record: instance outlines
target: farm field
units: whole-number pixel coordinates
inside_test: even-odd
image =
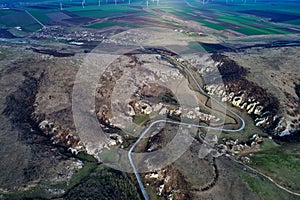
[[[292,188],[296,191],[300,191],[300,188],[298,184],[298,180],[300,168],[299,145],[292,145],[283,147],[279,146],[269,148],[264,151],[254,154],[253,159],[252,157],[253,162],[252,166],[258,169],[269,175],[279,182],[282,185]],[[278,163],[282,163],[279,166]]]
[[[32,32],[37,30],[41,28],[41,25],[40,25],[30,16],[25,12],[16,10],[3,10],[5,11],[0,11],[0,28],[10,28],[19,27],[23,29],[24,31],[28,32]]]
[[[277,7],[271,8],[275,11],[270,12],[268,16],[264,11],[264,7],[260,6],[259,3],[257,4],[250,3],[246,5],[227,6],[224,4],[216,2],[212,4],[202,5],[198,4],[196,8],[196,2],[189,1],[191,6],[187,8],[182,9],[178,8],[174,9],[170,8],[162,8],[163,11],[175,14],[175,13],[188,20],[193,20],[197,21],[207,27],[217,30],[223,30],[230,29],[245,35],[253,35],[276,34],[284,34],[295,33],[295,30],[288,29],[280,23],[292,23],[298,25],[299,20],[300,16],[296,11],[295,7],[289,12],[286,11],[289,9],[282,9],[282,7]],[[290,6],[285,4],[284,5],[288,7],[293,7],[295,6],[292,2]],[[269,19],[269,15],[277,17]],[[299,7],[298,3],[296,6]],[[296,31],[298,33],[300,31]]]
[[[131,1],[130,5],[125,1],[116,1],[101,1],[99,6],[97,1],[87,1],[83,7],[80,1],[72,1],[62,0],[62,10],[60,10],[60,4],[56,1],[50,1],[38,3],[38,1],[30,1],[35,2],[21,7],[26,10],[33,16],[42,23],[49,26],[63,23],[73,26],[82,26],[99,29],[117,25],[122,27],[121,23],[116,22],[115,18],[120,17],[127,17],[127,23],[123,25],[127,27],[132,24],[135,28],[137,24],[130,20],[130,16],[135,17],[149,17],[161,19],[164,14],[170,14],[175,15],[183,19],[196,21],[204,26],[217,31],[225,31],[230,30],[246,36],[257,35],[281,34],[300,33],[300,29],[294,28],[290,28],[291,25],[300,25],[300,14],[297,12],[299,5],[293,2],[283,3],[269,4],[269,12],[264,12],[264,4],[258,1],[256,3],[250,2],[245,4],[239,3],[233,3],[234,6],[227,6],[226,2],[221,0],[203,5],[196,1],[192,0],[187,2],[183,1],[163,1],[158,4],[155,2],[150,1],[148,8],[144,1],[139,0]],[[0,10],[0,24],[1,28],[9,28],[22,25],[27,27],[25,31],[35,31],[41,28],[32,18],[25,13],[19,10]],[[100,25],[104,19],[106,24]],[[60,17],[62,12],[65,17]]]

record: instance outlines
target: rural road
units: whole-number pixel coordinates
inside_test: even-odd
[[[294,192],[282,186],[277,183],[270,177],[247,165],[235,159],[233,156],[229,155],[227,157],[233,161],[239,164],[253,172],[262,176],[266,178],[275,185],[279,188],[289,193],[300,197],[300,193]]]
[[[237,132],[241,130],[239,129],[235,130],[219,128],[215,127],[206,126],[194,124],[187,123],[174,121],[162,120],[158,120],[153,122],[148,127],[148,128],[144,130],[137,140],[130,149],[128,153],[128,157],[131,165],[133,169],[134,173],[136,177],[141,190],[143,194],[145,200],[148,200],[149,198],[145,190],[144,186],[140,177],[138,173],[135,165],[131,156],[131,152],[132,153],[134,149],[141,140],[148,132],[154,125],[161,123],[167,123],[179,125],[183,125],[191,127],[205,128],[209,129],[225,131],[230,132]]]
[[[27,10],[23,10],[32,18],[39,24],[44,28],[47,27],[45,25],[36,18],[29,12]]]
[[[216,102],[225,109],[236,117],[240,119],[242,123],[242,124],[240,128],[236,130],[230,130],[222,129],[222,131],[233,132],[237,132],[243,130],[245,127],[245,122],[243,118],[242,117],[226,107],[227,106],[223,104],[213,97],[206,94],[197,81],[190,70],[185,66],[184,65],[180,65],[187,70],[190,76],[194,81],[198,88],[200,92],[207,96]],[[258,174],[265,177],[279,188],[291,194],[298,196],[300,196],[300,193],[298,193],[291,191],[275,182],[272,178],[260,172],[245,164],[236,160],[234,157],[230,157],[233,161],[240,164]],[[205,127],[208,128],[210,127]]]
[[[243,118],[241,116],[229,109],[227,109],[226,105],[223,104],[213,97],[205,93],[205,91],[203,90],[198,82],[190,70],[184,65],[174,60],[172,61],[179,65],[187,71],[189,76],[192,78],[200,92],[206,96],[210,98],[225,109],[225,110],[229,112],[236,117],[241,121],[241,126],[237,129],[226,129],[222,128],[199,125],[195,124],[191,124],[182,122],[166,120],[157,120],[151,123],[141,134],[138,139],[129,150],[128,155],[129,160],[132,167],[142,193],[145,200],[149,200],[149,198],[146,191],[132,158],[131,155],[133,151],[137,145],[141,140],[147,134],[153,125],[161,123],[167,123],[181,125],[196,127],[201,128],[205,128],[215,130],[219,130],[229,132],[238,132],[244,129],[245,127],[245,122]],[[232,156],[229,155],[228,158],[235,162],[252,171],[257,174],[262,176],[266,178],[271,182],[277,187],[293,195],[300,196],[300,193],[294,192],[282,186],[277,183],[270,177],[237,160]],[[144,48],[141,49],[145,50]]]
[[[245,122],[243,118],[234,112],[232,111],[227,109],[226,105],[223,104],[216,99],[207,94],[201,87],[200,85],[192,73],[187,67],[171,58],[168,59],[171,59],[177,65],[179,65],[185,69],[188,73],[188,74],[193,80],[201,93],[210,98],[225,109],[226,110],[227,110],[236,117],[242,122],[241,126],[237,129],[227,129],[215,127],[186,123],[182,122],[165,120],[158,120],[151,123],[141,134],[138,139],[129,150],[128,155],[129,160],[132,167],[135,175],[137,179],[138,183],[143,195],[145,200],[149,200],[149,198],[146,191],[138,172],[135,165],[131,155],[133,151],[137,145],[141,140],[155,124],[162,123],[167,123],[181,125],[196,127],[200,128],[204,128],[229,132],[238,132],[244,129],[245,127]],[[145,50],[143,47],[141,48]]]

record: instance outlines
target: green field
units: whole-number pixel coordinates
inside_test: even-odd
[[[12,10],[1,10],[0,13],[0,28],[9,28],[20,27],[25,31],[30,32],[38,30],[41,28],[41,25],[40,25],[30,16],[26,13],[22,11]]]
[[[268,7],[268,12],[281,13],[284,18],[281,22],[296,25],[300,25],[300,8],[299,3],[290,1],[289,2],[263,3],[259,1],[255,4],[250,2],[243,4],[238,2],[232,3],[229,6],[225,4],[226,0],[217,0],[211,3],[203,5],[195,0],[189,0],[189,5],[182,1],[169,3],[163,1],[158,5],[150,1],[149,10],[144,10],[146,7],[145,1],[139,0],[131,1],[131,6],[125,1],[118,1],[117,5],[114,5],[114,1],[107,1],[102,0],[101,6],[98,6],[98,1],[86,1],[86,5],[82,8],[81,1],[76,1],[72,2],[67,0],[62,0],[63,4],[63,12],[68,15],[76,18],[85,17],[89,17],[102,20],[111,18],[124,17],[129,21],[124,24],[127,27],[137,27],[134,20],[130,21],[130,17],[147,16],[157,18],[161,24],[170,25],[170,23],[161,19],[165,12],[177,16],[183,19],[188,20],[196,21],[205,26],[218,31],[230,29],[245,35],[289,34],[294,32],[283,26],[279,23],[274,23],[267,20],[260,16],[253,14],[246,14],[249,10],[261,13],[260,15],[264,15],[263,11]],[[42,23],[49,23],[52,21],[46,14],[60,12],[60,4],[56,1],[48,1],[42,2],[35,0],[29,2],[41,2],[36,4],[24,4],[23,9],[27,10]],[[27,16],[22,17],[14,11],[10,10],[0,10],[0,27],[4,28],[18,26],[15,19],[20,19],[20,23],[26,24],[24,27],[28,25],[27,31],[34,31],[40,28],[25,21],[30,20]],[[114,21],[108,21],[104,23],[88,24],[83,25],[84,27],[101,29],[115,25],[123,25]],[[1,18],[7,19],[9,15],[12,18],[8,20],[1,20]],[[17,17],[12,16],[17,14]]]
[[[134,116],[134,123],[138,125],[141,125],[150,120],[150,119],[149,115],[143,114],[145,115],[138,115]]]
[[[268,143],[266,148],[265,146],[265,150],[254,154],[252,158],[253,166],[274,179],[280,184],[288,188],[291,188],[291,190],[300,192],[299,180],[300,174],[300,153],[299,144],[293,144],[286,146],[278,146],[272,147]]]
[[[97,23],[86,27],[91,28],[100,29],[109,27],[118,25],[118,23],[112,22],[106,22],[102,23]]]
[[[58,11],[44,11],[43,9],[41,13],[41,10],[35,9],[28,9],[28,12],[40,21],[40,22],[44,23],[45,22],[51,21],[51,20],[47,15],[47,13],[56,12]]]
[[[125,27],[124,26],[133,28],[137,28],[139,26],[127,23],[111,22],[103,22],[99,23],[96,23],[88,26],[84,26],[88,28],[100,29],[116,26],[121,26]]]
[[[241,13],[248,10],[261,11],[265,11],[265,4],[256,3],[258,4],[250,4],[250,3],[246,5],[238,3],[235,3],[234,6],[226,6],[226,4],[220,4],[214,3],[203,5],[196,1],[189,1],[193,7],[189,7],[185,6],[180,8],[162,8],[163,11],[170,13],[175,14],[188,20],[192,20],[197,21],[205,26],[216,30],[220,30],[231,29],[237,32],[247,35],[256,35],[279,34],[288,34],[291,32],[280,30],[284,27],[280,24],[269,22],[266,20],[261,20],[261,17],[256,16],[243,13]],[[278,3],[282,6],[270,6],[270,11],[287,15],[298,15],[300,8],[299,4],[293,2],[287,3]],[[300,14],[299,19],[295,20],[289,20],[283,22],[298,25],[300,24]],[[217,2],[226,2],[220,0]]]
[[[296,144],[289,146],[283,147],[277,144],[271,140],[265,139],[260,147],[261,151],[254,154],[251,158],[252,162],[252,166],[265,174],[269,176],[275,181],[281,185],[295,192],[299,193],[300,189],[299,185],[300,165],[300,158],[298,144]],[[284,191],[279,188],[269,180],[259,175],[255,175],[248,173],[245,172],[238,174],[261,199],[272,200],[295,200],[299,198],[294,195],[288,193]]]
[[[245,172],[246,173],[241,173],[239,174],[240,178],[244,180],[248,185],[251,189],[253,191],[258,195],[260,199],[269,200],[298,200],[297,196],[295,196],[284,191],[283,191],[277,187],[272,183],[270,181],[263,177],[250,174]]]
[[[198,20],[198,22],[199,22],[205,26],[216,30],[225,30],[226,28],[227,27],[218,24],[203,20]]]
[[[138,9],[131,6],[127,4],[126,5],[122,4],[118,5],[111,5],[109,4],[105,5],[105,4],[101,6],[88,6],[84,7],[84,8],[80,6],[71,7],[64,9],[73,12],[83,11],[85,12],[89,11],[94,12],[92,11],[97,11],[101,10],[101,11],[106,13],[109,14],[111,12],[115,13],[116,12],[126,12],[131,11],[138,10]]]
[[[6,15],[13,13],[13,11],[11,10],[0,10],[0,17]]]

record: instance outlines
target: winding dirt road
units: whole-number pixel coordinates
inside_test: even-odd
[[[221,106],[226,110],[227,110],[241,121],[241,126],[237,129],[225,129],[222,127],[215,127],[200,125],[181,122],[176,121],[164,120],[158,120],[151,123],[141,134],[138,139],[129,150],[128,155],[129,160],[132,167],[135,175],[137,179],[138,183],[143,195],[145,200],[148,200],[149,198],[146,191],[138,172],[135,165],[131,155],[133,151],[137,145],[141,140],[149,131],[154,125],[161,123],[168,123],[173,124],[182,125],[190,127],[204,128],[208,129],[215,130],[230,132],[238,132],[244,129],[245,127],[245,122],[243,118],[236,113],[232,111],[227,109],[227,106],[223,104],[213,97],[209,95],[203,90],[198,82],[192,73],[188,68],[188,67],[179,62],[178,62],[173,58],[171,56],[163,55],[164,57],[168,59],[168,61],[177,66],[180,66],[186,70],[196,85],[199,90],[199,92],[211,99]],[[150,52],[153,53],[158,53],[156,52]],[[145,48],[142,49],[145,50]]]
[[[204,128],[208,129],[224,131],[229,132],[238,132],[244,129],[245,127],[245,122],[243,118],[239,115],[233,111],[229,109],[226,108],[228,107],[213,97],[209,95],[203,90],[198,82],[189,68],[181,63],[176,61],[172,56],[168,56],[164,55],[167,59],[168,61],[177,66],[179,66],[183,68],[187,71],[187,73],[192,79],[196,85],[200,93],[201,93],[211,99],[219,105],[223,107],[225,110],[229,112],[241,121],[241,126],[237,129],[226,129],[222,127],[215,127],[200,125],[181,122],[168,120],[157,120],[151,123],[141,134],[138,139],[129,150],[128,155],[129,160],[132,167],[142,193],[145,200],[149,200],[149,196],[148,196],[146,191],[139,174],[137,170],[131,155],[133,151],[138,144],[141,140],[149,131],[154,125],[161,123],[167,123],[187,126],[190,127]],[[258,174],[266,178],[279,188],[291,194],[298,196],[300,196],[300,194],[292,191],[282,186],[277,183],[270,177],[235,159],[233,156],[227,155],[228,158],[237,163],[243,166],[257,174]],[[217,148],[206,142],[204,137],[203,141],[207,144],[211,146],[211,148]],[[150,52],[153,53],[158,53],[156,52]],[[145,50],[145,48],[142,49]]]

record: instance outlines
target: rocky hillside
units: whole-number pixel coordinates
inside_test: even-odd
[[[247,111],[249,115],[253,118],[255,125],[260,127],[267,132],[274,136],[283,136],[292,134],[295,135],[300,128],[300,124],[298,119],[299,117],[299,111],[294,108],[299,108],[299,100],[289,96],[290,100],[290,110],[288,114],[296,118],[296,120],[290,121],[286,119],[284,111],[285,105],[279,102],[278,98],[267,90],[256,83],[247,79],[249,73],[247,69],[239,65],[227,56],[220,54],[213,54],[207,65],[199,65],[195,67],[195,70],[199,72],[207,81],[205,83],[205,88],[208,94],[218,96],[223,102],[227,102],[243,110]],[[220,74],[222,81],[216,79],[216,74]],[[294,87],[297,93],[297,86]]]

